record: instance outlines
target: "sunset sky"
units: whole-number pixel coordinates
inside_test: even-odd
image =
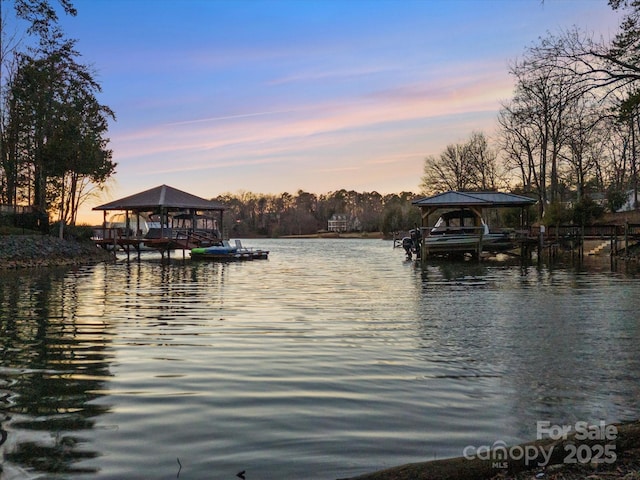
[[[207,198],[226,192],[294,193],[301,189],[318,194],[341,189],[387,193],[418,190],[425,156],[438,154],[448,144],[466,140],[474,130],[493,136],[500,102],[510,98],[514,85],[507,66],[541,37],[575,26],[608,39],[616,34],[619,16],[603,0],[276,0],[73,0],[79,16],[60,19],[64,31],[77,41],[82,63],[92,64],[103,89],[99,101],[115,110],[117,118],[108,132],[118,169],[110,192],[84,209],[165,183]],[[101,221],[101,215],[82,216],[85,221]]]

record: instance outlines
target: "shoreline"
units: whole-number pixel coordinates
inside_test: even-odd
[[[597,438],[593,439],[576,438],[576,433],[568,435],[566,439],[543,439],[505,448],[506,455],[501,457],[494,453],[489,459],[476,457],[471,459],[460,457],[407,464],[353,477],[338,479],[339,480],[528,480],[551,479],[576,480],[587,478],[591,480],[608,479],[640,480],[640,420],[632,422],[612,424],[605,428],[615,427],[615,438],[609,440]],[[608,445],[612,446],[611,450],[616,458],[609,462],[570,462],[577,459],[569,455],[570,451],[587,452],[590,460],[598,458],[598,452]],[[546,451],[548,462],[543,466],[538,466],[538,461],[531,461],[529,465],[523,458],[512,454],[532,449],[538,452]],[[575,445],[575,449],[566,445]]]
[[[0,270],[14,270],[32,268],[41,268],[90,264],[113,260],[113,255],[99,248],[91,241],[85,242],[61,239],[57,237],[34,234],[24,235],[0,235]]]
[[[392,237],[385,236],[382,232],[351,233],[326,232],[321,233],[277,236],[273,238],[282,239],[313,239],[317,238],[330,239],[370,239],[381,240],[392,239]]]
[[[25,234],[0,234],[0,271],[85,265],[105,262],[113,262],[114,258],[113,254],[99,247],[91,240],[82,241],[62,239],[56,236],[33,233]],[[341,234],[330,232],[313,234],[276,237],[285,239],[316,238],[343,239],[385,239],[381,233],[364,234],[358,233]]]

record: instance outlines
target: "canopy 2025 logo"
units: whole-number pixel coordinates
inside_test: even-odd
[[[550,462],[556,448],[564,448],[564,454],[563,463],[613,463],[617,460],[615,440],[618,434],[617,428],[602,421],[595,425],[580,421],[572,425],[553,425],[547,421],[537,421],[537,440],[548,438],[555,441],[569,440],[567,443],[540,445],[531,444],[525,445],[507,446],[503,440],[497,440],[491,445],[482,445],[477,447],[470,445],[464,448],[463,457],[470,460],[475,458],[491,461],[493,468],[508,468],[508,460],[523,461],[527,467],[546,467]],[[588,441],[588,443],[578,443],[583,441]],[[572,435],[572,441],[568,439]]]
[[[554,440],[567,440],[570,433],[575,433],[573,439],[577,441],[590,440],[589,444],[582,444],[568,443],[564,445],[565,452],[564,463],[613,463],[617,460],[615,440],[618,434],[617,428],[613,425],[608,425],[602,420],[596,425],[592,425],[587,422],[579,421],[572,425],[552,425],[547,421],[537,421],[537,439],[548,437]]]

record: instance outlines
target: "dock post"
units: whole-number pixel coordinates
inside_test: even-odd
[[[421,238],[420,242],[421,258],[421,263],[425,263],[429,255],[429,250],[426,240],[425,242],[425,237],[423,229],[421,229]]]
[[[624,237],[625,251],[625,257],[628,257],[628,248],[629,246],[628,241],[629,227],[629,223],[627,220],[625,223]]]
[[[610,255],[612,258],[615,254],[615,247],[617,243],[617,233],[615,229],[614,228],[614,233],[612,237],[610,239]]]

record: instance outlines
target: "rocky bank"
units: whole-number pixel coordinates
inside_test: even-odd
[[[0,269],[8,269],[73,265],[93,263],[109,260],[113,260],[113,256],[107,252],[98,248],[94,243],[73,241],[45,235],[0,235]]]

